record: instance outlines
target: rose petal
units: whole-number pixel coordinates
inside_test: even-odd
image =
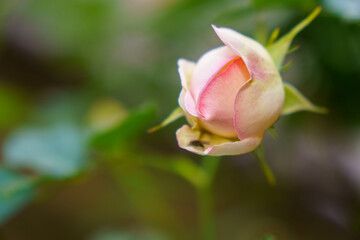
[[[204,118],[203,117],[198,111],[196,107],[195,101],[194,101],[193,97],[189,91],[186,91],[184,97],[184,104],[186,111],[192,115],[192,116],[200,118]]]
[[[179,146],[184,149],[200,155],[220,156],[225,155],[238,155],[250,152],[256,149],[262,141],[262,137],[257,137],[245,139],[241,141],[234,141],[230,139],[222,138],[211,134],[199,132],[201,130],[193,129],[186,125],[185,125],[178,129],[176,133]]]
[[[266,83],[256,79],[251,80],[242,86],[236,98],[234,107],[235,113],[234,123],[238,136],[242,140],[251,137],[261,136],[264,134],[265,130],[272,126],[279,117],[281,112],[284,99],[284,88],[278,75],[274,75],[275,80],[270,80]]]
[[[231,29],[222,27],[220,28],[212,25],[216,33],[223,43],[227,46],[239,56],[242,57],[248,68],[252,77],[263,81],[267,80],[266,74],[269,73],[277,72],[276,66],[267,50],[258,42],[246,36]]]
[[[259,43],[254,40],[239,33],[231,29],[225,28],[219,28],[213,25],[214,30],[222,41],[226,45],[242,57],[248,68],[251,75],[251,80],[244,84],[237,95],[234,108],[235,114],[234,123],[238,136],[241,140],[251,137],[262,136],[265,130],[271,126],[279,118],[284,99],[284,91],[282,81],[274,62],[266,49]]]
[[[196,65],[194,62],[186,60],[187,59],[179,59],[177,62],[179,75],[180,77],[182,87],[183,87],[187,92],[189,88],[191,83],[191,78]]]
[[[189,123],[192,127],[196,127],[198,123],[198,119],[190,114],[189,113],[186,109],[185,104],[185,95],[189,92],[187,92],[183,89],[182,89],[179,96],[178,101],[179,105],[184,112],[186,118]]]
[[[209,131],[222,137],[237,138],[237,134],[235,130],[233,122],[234,120],[234,104],[236,96],[240,88],[250,77],[250,75],[245,64],[242,59],[239,57],[233,60],[226,69],[222,70],[223,72],[216,75],[214,79],[205,88],[198,101],[198,110],[204,118],[204,120],[200,120],[202,126]]]
[[[222,46],[211,50],[205,53],[198,61],[194,70],[191,83],[191,87],[190,91],[193,97],[195,103],[196,103],[200,95],[203,90],[207,85],[215,76],[222,68],[226,64],[237,56],[232,50],[225,46]]]
[[[196,64],[193,62],[189,61],[185,59],[179,59],[177,63],[178,65],[178,70],[181,82],[182,88],[183,88],[179,96],[179,97],[178,101],[180,106],[186,114],[190,114],[197,117],[201,117],[200,116],[196,109],[194,100],[189,91],[189,86],[190,88],[193,72],[194,71]]]

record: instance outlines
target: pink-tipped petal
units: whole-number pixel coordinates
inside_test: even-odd
[[[187,91],[188,91],[189,87],[190,87],[192,75],[196,65],[194,62],[186,60],[187,59],[179,59],[177,62],[179,75],[180,77],[182,87]]]
[[[207,85],[215,76],[222,68],[226,64],[237,56],[232,50],[225,46],[222,46],[211,50],[207,52],[203,55],[201,57],[196,64],[193,74],[192,78],[190,91],[192,95],[196,104],[200,94]]]
[[[207,86],[203,91],[198,100],[198,110],[204,118],[200,120],[201,126],[213,133],[223,137],[233,138],[237,138],[237,134],[233,124],[234,114],[234,104],[236,96],[240,88],[250,77],[250,75],[245,64],[241,58],[237,57],[230,62],[223,68],[227,68],[221,70]]]
[[[242,57],[248,68],[252,78],[240,88],[235,101],[234,110],[235,114],[234,123],[238,136],[242,140],[251,137],[262,136],[265,130],[271,126],[279,118],[284,100],[284,91],[282,81],[279,73],[273,60],[268,52],[260,43],[233,30],[228,28],[219,28],[213,25],[214,30],[224,44],[230,48],[240,56]]]
[[[267,79],[264,75],[268,73],[277,72],[276,66],[267,50],[258,42],[248,37],[229,28],[217,27],[214,25],[212,25],[216,33],[223,43],[227,46],[238,55],[242,57],[248,68],[252,77],[263,81]]]
[[[274,75],[275,79],[264,82],[256,79],[252,79],[242,86],[236,98],[234,108],[235,114],[234,123],[238,136],[242,140],[251,137],[262,136],[266,130],[273,125],[280,116],[284,100],[284,89],[281,80],[278,76]]]
[[[262,141],[262,137],[257,137],[245,139],[241,141],[234,141],[229,139],[223,138],[210,134],[201,132],[197,129],[193,129],[186,125],[185,125],[176,131],[177,140],[180,147],[191,152],[201,155],[219,156],[228,155],[238,155],[250,152],[256,149]]]

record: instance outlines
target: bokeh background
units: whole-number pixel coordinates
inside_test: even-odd
[[[0,240],[62,239],[119,240],[199,239],[198,231],[196,194],[192,186],[175,172],[180,170],[188,172],[201,158],[177,148],[174,131],[186,121],[180,120],[165,129],[149,135],[145,131],[159,122],[176,106],[180,86],[176,63],[179,57],[195,60],[204,52],[221,44],[211,28],[211,24],[230,27],[263,42],[277,26],[283,35],[318,5],[324,6],[321,15],[295,39],[294,44],[301,48],[289,55],[286,61],[293,61],[292,67],[282,73],[284,81],[291,82],[316,104],[326,106],[330,111],[326,116],[303,112],[284,117],[276,124],[278,139],[266,136],[264,144],[267,160],[277,178],[277,187],[270,187],[255,160],[249,155],[223,158],[214,185],[214,189],[218,239],[260,239],[269,234],[280,240],[341,240],[360,239],[360,0],[243,0],[2,0],[0,7]]]

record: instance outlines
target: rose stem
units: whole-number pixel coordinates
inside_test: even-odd
[[[261,144],[257,149],[252,152],[253,156],[255,157],[265,176],[268,182],[271,186],[275,186],[276,184],[276,180],[274,175],[270,167],[265,160],[265,156],[263,148]]]
[[[217,171],[219,165],[220,159],[219,157],[211,157],[207,156],[202,158],[202,164],[204,170],[205,170],[207,177],[203,184],[199,184],[196,188],[197,190],[198,204],[199,224],[201,228],[201,240],[216,240],[216,225],[214,208],[214,204],[212,188],[212,184]]]

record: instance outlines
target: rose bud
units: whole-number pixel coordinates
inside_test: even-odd
[[[278,70],[268,51],[258,42],[235,31],[227,28],[220,28],[213,26],[216,33],[225,45],[206,52],[196,63],[183,59],[178,60],[178,69],[182,85],[182,89],[178,101],[192,127],[185,125],[176,132],[177,138],[180,147],[193,152],[204,155],[236,155],[253,151],[260,144],[266,130],[273,125],[280,115],[284,101],[284,87]]]
[[[282,67],[283,61],[294,37],[320,13],[322,7],[318,7],[306,18],[281,38],[276,40],[280,29],[276,29],[270,38],[266,48],[256,41],[229,28],[219,28],[213,25],[214,30],[224,45],[206,52],[196,63],[183,59],[178,59],[178,67],[182,88],[178,101],[181,108],[176,109],[158,126],[154,127],[149,131],[154,131],[167,125],[184,115],[191,126],[185,125],[178,129],[176,133],[179,146],[184,149],[202,155],[237,155],[253,151],[260,145],[266,131],[276,122],[280,115],[286,115],[300,111],[310,111],[318,113],[325,113],[326,109],[314,105],[293,86],[283,82],[278,69],[284,69],[288,64]]]

